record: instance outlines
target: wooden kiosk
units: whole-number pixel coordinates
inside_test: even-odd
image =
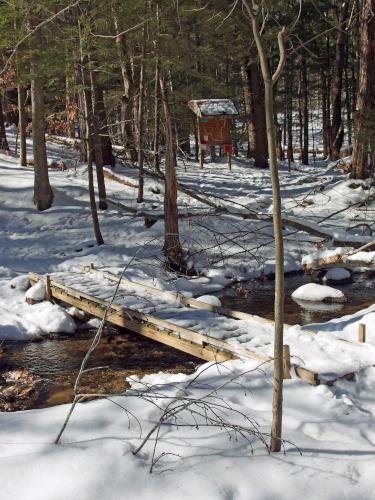
[[[224,151],[227,155],[228,161],[228,167],[231,171],[231,158],[233,149],[230,134],[230,120],[234,116],[239,114],[232,100],[228,99],[204,99],[202,100],[192,100],[187,103],[189,107],[197,116],[198,126],[199,158],[200,168],[203,168],[204,152],[208,147],[217,145],[224,146]]]

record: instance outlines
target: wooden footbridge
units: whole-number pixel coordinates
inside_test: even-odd
[[[273,326],[272,321],[242,312],[210,305],[192,298],[187,298],[180,294],[155,288],[120,277],[105,270],[97,270],[92,266],[78,266],[76,272],[60,272],[45,276],[29,273],[30,284],[40,281],[46,282],[46,298],[74,306],[90,315],[102,319],[105,315],[106,321],[207,361],[222,361],[239,358],[250,358],[262,362],[272,362],[273,358],[256,349],[250,349],[233,340],[244,332],[261,325],[268,329],[270,335],[269,344],[272,340]],[[291,378],[291,372],[314,386],[321,382],[318,374],[300,366],[291,366],[288,346],[284,348],[284,378]],[[114,290],[119,285],[115,298],[113,300]]]

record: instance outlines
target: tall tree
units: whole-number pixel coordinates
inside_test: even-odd
[[[344,130],[342,120],[342,99],[343,73],[345,62],[345,48],[346,26],[348,18],[349,0],[343,0],[341,3],[339,17],[337,38],[336,43],[335,74],[332,89],[332,120],[330,134],[330,143],[329,147],[330,151],[330,159],[333,160],[338,159],[344,136]]]
[[[375,148],[375,43],[375,0],[364,0],[362,10],[361,21],[361,50],[360,61],[359,90],[357,100],[356,135],[353,153],[353,161],[352,174],[354,178],[363,179],[367,177],[371,171],[375,172],[375,160],[374,156]],[[369,169],[369,153],[371,153],[371,164]]]

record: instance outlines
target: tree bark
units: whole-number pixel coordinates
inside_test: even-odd
[[[19,115],[18,126],[18,130],[20,149],[20,166],[27,166],[27,160],[26,137],[26,112],[25,105],[27,97],[27,93],[25,88],[19,84],[17,88],[18,96],[18,109]]]
[[[273,201],[273,220],[275,244],[275,301],[274,306],[275,322],[274,345],[274,375],[273,392],[271,438],[271,451],[276,452],[281,451],[282,427],[283,376],[283,338],[284,316],[284,259],[280,188],[277,164],[274,118],[273,101],[273,86],[281,74],[285,61],[284,28],[279,32],[278,39],[280,54],[279,64],[273,76],[271,76],[266,51],[259,30],[259,22],[258,18],[259,6],[252,0],[243,0],[243,4],[250,16],[252,29],[260,60],[262,74],[265,90],[265,107],[267,131],[269,162],[272,183]]]
[[[121,127],[124,149],[130,161],[135,162],[137,161],[137,155],[136,144],[132,125],[133,117],[134,84],[126,48],[126,40],[124,35],[117,34],[116,39],[116,43],[123,84],[123,95],[121,101]],[[114,22],[116,31],[119,33],[120,30],[117,18],[114,15]]]
[[[335,74],[332,91],[332,121],[330,133],[330,147],[329,145],[330,160],[335,160],[339,158],[340,151],[343,141],[344,133],[341,114],[342,110],[342,105],[341,101],[342,97],[342,90],[343,72],[345,60],[345,30],[348,16],[349,0],[343,0],[341,4],[339,18],[339,30],[337,35],[336,44]]]
[[[307,72],[306,59],[303,55],[300,60],[301,68],[301,90],[302,106],[303,128],[303,141],[301,153],[301,161],[303,165],[308,165],[309,159],[309,147],[308,126],[309,122],[308,111],[308,95]]]
[[[41,75],[42,69],[40,66],[39,56],[35,52],[32,56],[32,64],[31,62],[32,74],[31,90],[32,100],[32,127],[33,145],[34,167],[34,203],[39,211],[48,210],[52,206],[53,198],[53,192],[49,180],[46,148],[45,135],[44,93],[44,83]],[[41,45],[40,34],[37,30],[34,35],[35,48],[40,50]]]
[[[91,141],[90,142],[93,147],[93,151],[95,156],[95,162],[99,199],[99,208],[105,211],[108,207],[106,196],[106,192],[103,168],[102,142],[99,133],[99,117],[98,106],[96,101],[97,95],[96,87],[97,87],[95,71],[91,70],[90,75],[91,92],[90,93],[90,103],[92,107],[92,113],[91,111],[92,120],[90,124]],[[86,90],[85,98],[86,100],[88,94]],[[87,62],[85,58],[83,62]],[[87,128],[87,121],[86,126]]]
[[[115,161],[113,156],[112,143],[108,127],[107,116],[104,99],[104,94],[102,86],[99,84],[94,85],[95,97],[94,101],[95,105],[95,113],[98,117],[98,132],[101,144],[103,165],[113,166]]]
[[[146,32],[144,27],[143,34],[143,44],[142,46],[141,57],[139,79],[138,104],[138,127],[137,125],[138,133],[138,165],[139,169],[138,176],[138,190],[137,203],[142,203],[144,199],[144,91],[145,62],[144,60],[145,54]]]
[[[357,98],[356,110],[356,136],[353,153],[352,177],[359,179],[363,179],[369,176],[370,172],[375,170],[374,151],[375,153],[375,77],[375,0],[365,0],[362,9],[361,53],[360,58],[359,90]],[[371,165],[369,170],[369,152]]]
[[[5,128],[4,117],[2,103],[1,94],[0,96],[0,149],[5,151],[9,151],[9,146],[7,140]]]
[[[178,218],[177,195],[176,170],[177,165],[176,154],[176,147],[175,128],[173,125],[168,99],[168,94],[163,75],[160,75],[160,87],[165,119],[166,140],[165,163],[165,171],[164,218],[165,227],[164,238],[164,252],[166,259],[166,267],[172,270],[186,273],[187,267],[184,258],[179,236]]]

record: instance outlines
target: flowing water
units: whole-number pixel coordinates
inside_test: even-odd
[[[95,330],[80,330],[72,335],[55,335],[38,342],[8,342],[0,345],[0,411],[12,411],[46,407],[70,402],[73,397],[73,385],[83,358],[87,351]],[[81,384],[81,392],[119,394],[128,387],[127,377],[155,373],[159,371],[192,373],[202,361],[196,358],[135,334],[109,327],[105,331],[99,345],[92,355],[88,367],[96,369],[84,374]],[[285,278],[285,322],[291,324],[304,324],[327,321],[333,318],[351,313],[375,303],[375,281],[370,274],[354,274],[353,283],[334,287],[342,289],[349,301],[345,304],[331,304],[302,302],[296,303],[291,297],[291,293],[300,286],[311,281],[311,277],[300,274],[296,274]],[[219,296],[224,306],[273,319],[274,280],[260,281],[258,280],[245,285],[249,292],[247,298],[238,296],[237,286],[227,290]]]

